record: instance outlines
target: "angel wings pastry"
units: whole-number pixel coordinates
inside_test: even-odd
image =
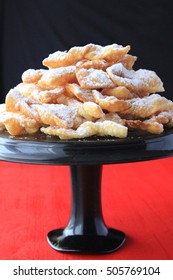
[[[84,46],[74,47],[67,51],[57,51],[47,56],[43,61],[43,69],[27,69],[21,76],[21,82],[8,92],[6,97],[5,104],[0,104],[0,130],[6,130],[10,134],[14,136],[25,134],[32,134],[38,131],[45,134],[57,136],[57,139],[79,139],[89,137],[94,135],[101,136],[109,136],[121,138],[127,138],[129,130],[144,131],[153,134],[161,134],[166,127],[173,127],[173,102],[169,100],[163,95],[164,89],[162,81],[153,70],[141,69],[135,69],[136,56],[129,54],[131,48],[129,45],[125,47],[114,43],[113,45],[102,46],[94,44],[88,44]]]

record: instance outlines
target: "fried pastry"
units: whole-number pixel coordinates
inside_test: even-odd
[[[71,83],[76,82],[75,67],[76,66],[69,66],[65,67],[60,67],[56,69],[50,69],[43,74],[41,78],[38,82],[38,84],[42,87],[48,86],[49,87],[56,87],[61,86],[67,83]]]
[[[114,61],[114,62],[119,60],[130,50],[130,46],[123,47],[123,46],[116,44],[109,45],[104,47],[99,45],[91,44],[87,44],[87,45],[80,47],[75,47],[71,48],[68,52],[66,51],[57,51],[51,54],[49,54],[49,56],[43,60],[43,65],[44,65],[50,68],[55,68],[67,66],[76,64],[77,62],[85,59],[90,60],[99,60],[104,59],[107,61]]]
[[[33,119],[26,117],[26,116],[19,113],[5,112],[0,112],[0,130],[2,130],[6,129],[11,135],[15,136],[26,133],[31,134],[37,132],[40,126],[40,124]]]
[[[169,110],[171,111],[164,111],[155,116],[154,116],[149,120],[154,121],[156,121],[160,123],[164,124],[169,127],[172,127],[173,125],[173,110]]]
[[[150,133],[155,134],[160,134],[162,133],[164,129],[163,124],[156,122],[145,121],[137,120],[126,120],[125,124],[126,124],[127,127],[133,130],[143,130]]]
[[[121,118],[117,113],[106,113],[103,118],[98,119],[97,122],[102,122],[106,120],[108,120],[118,123],[122,125],[125,125],[125,121],[127,120]]]
[[[82,68],[89,69],[91,68],[96,69],[100,69],[105,71],[108,66],[110,66],[110,62],[109,64],[106,60],[102,59],[96,59],[92,60],[85,60],[79,61],[76,65],[76,67],[77,69]]]
[[[33,83],[27,83],[21,82],[23,83],[19,83],[16,87],[15,85],[14,91],[15,90],[19,92],[24,96],[28,97],[37,101],[39,101],[39,93],[41,90],[41,89],[37,84]]]
[[[20,113],[26,116],[37,121],[37,122],[41,122],[40,121],[38,114],[31,106],[31,104],[35,104],[35,101],[32,99],[28,97],[23,96],[19,91],[12,89],[11,89],[8,94],[7,94],[5,103],[6,107],[6,111],[9,112]]]
[[[55,104],[58,103],[58,97],[59,99],[61,95],[65,93],[65,87],[61,86],[51,89],[47,89],[41,88],[38,84],[28,83],[19,83],[15,88],[15,90],[19,91],[22,95],[29,97],[39,103]]]
[[[77,84],[73,83],[74,84],[67,84],[65,88],[69,95],[74,97],[74,96],[78,99],[83,102],[85,102],[89,101],[94,102],[93,92],[91,90],[87,90],[83,89]]]
[[[106,46],[103,47],[99,45],[93,45],[89,52],[88,51],[85,55],[85,59],[86,58],[90,60],[99,59],[103,59],[109,62],[109,61],[113,62],[112,61],[116,62],[122,58],[125,54],[127,54],[130,49],[130,46],[123,47],[123,46],[117,44],[114,44]]]
[[[110,136],[120,138],[126,138],[127,136],[128,131],[127,127],[114,121],[106,120],[102,122],[97,122],[96,124],[98,131],[98,135],[103,136]]]
[[[0,113],[6,112],[5,111],[5,103],[1,104],[0,105]]]
[[[85,55],[94,45],[92,44],[88,44],[88,45],[80,47],[72,47],[68,52],[66,51],[57,51],[51,54],[49,54],[49,56],[43,60],[43,65],[48,66],[46,67],[53,68],[64,67],[76,64],[79,61],[84,59]]]
[[[76,71],[76,76],[78,81],[80,85],[83,89],[94,89],[109,88],[114,87],[114,85],[113,83],[107,74],[107,73],[102,70],[94,69],[93,68],[89,69],[81,68]]]
[[[10,134],[14,136],[25,133],[34,133],[40,128],[43,133],[57,136],[62,139],[78,139],[93,136],[109,136],[121,138],[127,137],[129,130],[142,130],[154,134],[159,134],[163,132],[166,127],[173,127],[173,102],[160,95],[164,90],[163,84],[161,80],[154,71],[143,69],[134,70],[133,67],[138,57],[129,54],[130,46],[123,46],[115,44],[104,46],[93,44],[86,44],[88,45],[77,47],[73,47],[67,51],[56,51],[43,60],[43,65],[47,67],[46,69],[28,69],[21,75],[22,81],[15,88],[10,90],[6,97],[5,104],[0,104],[0,130],[7,130]]]
[[[94,135],[105,136],[107,135],[120,138],[124,138],[127,137],[127,127],[124,126],[115,122],[107,120],[106,120],[102,122],[96,122],[94,123],[89,121],[85,122],[78,127],[77,130],[59,128],[54,126],[54,127],[41,128],[41,131],[45,133],[46,134],[57,136],[61,139],[77,139],[89,137]]]
[[[163,84],[159,77],[158,77],[154,71],[144,69],[140,69],[136,71],[132,70],[128,70],[124,67],[122,63],[117,63],[107,68],[106,70],[108,74],[114,83],[118,86],[124,86],[130,90],[131,91],[137,94],[141,97],[148,95],[151,93],[159,92],[163,92],[164,91]]]
[[[54,125],[65,128],[69,128],[73,127],[74,124],[74,120],[76,116],[76,112],[68,106],[61,104],[36,104],[31,107],[38,113],[41,123],[50,125],[54,126]]]
[[[78,130],[69,129],[65,129],[54,126],[52,128],[51,126],[46,128],[42,127],[41,130],[44,133],[50,135],[57,136],[61,139],[66,140],[73,139],[77,139],[89,137],[95,135],[97,132],[97,130],[93,122],[88,122],[88,121],[80,125],[77,129]]]
[[[96,58],[98,59],[93,59],[91,60],[85,59],[77,62],[76,66],[79,70],[79,68],[84,68],[88,69],[92,68],[96,69],[100,69],[104,71],[110,66],[111,66],[116,63],[114,62],[116,61],[112,60],[107,61],[104,59],[100,59]],[[138,57],[127,54],[125,54],[118,62],[123,64],[126,69],[130,70],[132,69],[134,64]]]
[[[79,111],[78,111],[81,116],[82,116],[87,120],[91,120],[95,121],[95,120],[100,118],[103,117],[104,117],[104,113],[99,105],[94,103],[95,102],[86,102],[80,106]]]
[[[26,70],[24,73],[23,71],[22,78],[21,76],[23,82],[26,83],[37,83],[45,72],[47,72],[47,70],[43,69],[36,69],[38,70],[33,69],[30,69]]]
[[[73,98],[66,98],[67,103],[66,104],[77,112],[77,114],[81,116],[85,119],[87,120],[91,120],[93,121],[100,118],[104,117],[104,113],[99,105],[94,103],[95,102],[87,102],[83,103]]]
[[[98,91],[97,90],[93,90],[93,95],[96,103],[99,104],[101,108],[108,111],[109,112],[114,112],[112,113],[119,112],[126,110],[131,107],[131,104],[128,102],[124,100],[120,100],[113,96],[109,96],[103,95]]]
[[[115,87],[106,89],[104,89],[100,92],[104,95],[113,96],[119,99],[126,100],[131,99],[137,97],[137,95],[131,92],[124,86],[119,86]]]
[[[125,54],[118,62],[123,64],[124,67],[129,70],[132,70],[133,66],[137,59],[137,58],[138,57],[127,54]]]
[[[39,97],[39,102],[45,104],[55,104],[60,103],[59,100],[63,96],[65,92],[65,88],[61,86],[57,87],[55,89],[45,90],[40,91],[38,95]]]
[[[0,104],[0,131],[5,129],[5,126],[3,122],[2,117],[5,111],[5,104]]]
[[[152,95],[144,97],[145,98],[137,98],[129,100],[128,102],[131,103],[131,107],[130,108],[126,110],[121,112],[121,116],[122,116],[128,119],[134,119],[141,118],[143,119],[148,118],[163,111],[166,111],[173,110],[173,102],[163,97],[158,94],[152,94]]]
[[[51,54],[49,54],[49,56],[43,60],[42,64],[50,68],[55,68],[68,66],[73,64],[74,63],[72,55],[69,55],[65,50],[64,52],[60,51],[57,51]]]

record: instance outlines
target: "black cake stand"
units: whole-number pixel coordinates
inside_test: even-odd
[[[0,132],[0,160],[21,163],[59,165],[66,165],[70,166],[72,187],[72,201],[71,214],[68,225],[64,228],[57,229],[49,232],[47,236],[48,242],[52,248],[59,251],[68,252],[93,253],[107,253],[112,252],[121,247],[125,240],[125,234],[119,230],[108,228],[105,224],[102,213],[101,196],[101,182],[102,164],[109,164],[135,162],[168,157],[173,155],[173,129],[169,129],[162,134],[158,136],[130,133],[127,139],[105,138],[100,138],[96,137],[80,140],[58,140],[58,138],[47,136],[42,134],[38,134],[30,136],[14,137],[10,136],[7,132]]]

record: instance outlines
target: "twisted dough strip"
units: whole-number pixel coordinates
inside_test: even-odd
[[[8,94],[7,93],[5,104],[7,113],[8,112],[20,113],[24,115],[26,115],[25,116],[35,120],[38,122],[40,122],[39,116],[37,112],[31,107],[31,105],[36,103],[34,100],[28,97],[23,96],[20,92],[14,89],[11,89]]]
[[[6,129],[10,134],[14,136],[19,135],[25,133],[31,134],[37,132],[40,126],[34,119],[33,119],[26,117],[26,116],[19,113],[6,112],[5,109],[5,104],[1,104],[3,105],[0,105],[0,130],[4,130]]]
[[[149,93],[162,92],[164,91],[163,84],[159,77],[158,77],[154,71],[144,69],[140,69],[136,71],[132,70],[128,70],[124,67],[122,63],[117,63],[107,68],[106,70],[108,74],[116,86],[125,86],[126,88],[142,97],[149,94]]]
[[[49,54],[49,56],[43,60],[43,65],[44,65],[50,68],[56,68],[64,66],[74,65],[75,64],[79,61],[84,59],[93,60],[101,60],[103,59],[107,61],[111,61],[113,60],[115,62],[119,60],[130,50],[130,46],[123,47],[123,46],[115,44],[110,45],[102,47],[103,46],[92,44],[87,44],[87,45],[80,47],[75,47],[71,48],[68,52],[66,51],[57,51],[51,54]]]
[[[36,69],[38,70],[33,69],[29,69],[25,71],[24,71],[21,78],[23,79],[21,80],[25,83],[37,83],[39,81],[43,74],[47,72],[49,70],[41,69]]]
[[[126,110],[121,112],[120,114],[123,118],[130,119],[137,119],[141,118],[143,119],[151,117],[152,115],[156,115],[161,112],[164,111],[166,111],[173,110],[173,102],[163,97],[158,94],[152,94],[152,95],[144,97],[145,98],[137,98],[127,101],[130,102],[131,106],[130,108]]]
[[[58,103],[58,97],[59,99],[61,95],[65,93],[65,87],[61,86],[51,89],[44,89],[39,86],[37,85],[39,84],[27,83],[19,83],[15,88],[15,90],[19,91],[22,95],[29,97],[34,100],[38,103],[54,104]]]
[[[131,107],[131,105],[128,101],[122,100],[120,100],[113,96],[109,96],[103,95],[98,91],[97,90],[93,90],[93,95],[96,103],[100,105],[101,108],[107,110],[109,112],[120,112],[126,110]]]
[[[94,69],[92,68],[88,69],[82,68],[77,70],[76,71],[76,76],[81,88],[86,89],[92,89],[109,88],[114,87],[114,85],[113,83],[106,72],[100,69]]]
[[[103,136],[108,135],[120,138],[124,138],[127,137],[127,127],[124,126],[115,122],[107,120],[106,120],[102,122],[95,122],[95,123],[88,121],[85,122],[78,127],[77,130],[70,129],[66,129],[55,127],[40,128],[42,129],[40,130],[46,134],[57,136],[61,139],[79,139],[92,136],[94,135],[98,135]]]

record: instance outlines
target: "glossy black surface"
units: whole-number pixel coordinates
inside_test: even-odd
[[[49,244],[53,249],[61,252],[76,253],[100,254],[109,253],[113,252],[119,249],[123,244],[125,240],[125,234],[122,232],[111,228],[107,230],[107,234],[105,236],[97,235],[91,235],[93,234],[87,235],[64,235],[64,229],[59,229],[52,231],[48,234],[48,242]]]
[[[128,138],[123,139],[113,138],[101,138],[96,137],[80,140],[72,140],[68,141],[60,140],[56,137],[51,137],[40,134],[29,136],[13,137],[4,132],[0,132],[0,159],[8,161],[27,163],[44,164],[57,164],[62,165],[85,164],[105,164],[129,162],[146,160],[167,157],[173,155],[173,129],[170,129],[162,134],[157,136],[142,134],[141,135],[133,133],[129,134]]]
[[[107,253],[112,252],[120,248],[125,240],[125,235],[123,232],[113,229],[108,229],[105,224],[102,213],[101,200],[101,181],[102,165],[72,165],[71,168],[72,192],[72,207],[71,214],[68,225],[63,229],[59,229],[49,232],[47,237],[48,241],[52,248],[59,251],[70,252],[95,253]]]

